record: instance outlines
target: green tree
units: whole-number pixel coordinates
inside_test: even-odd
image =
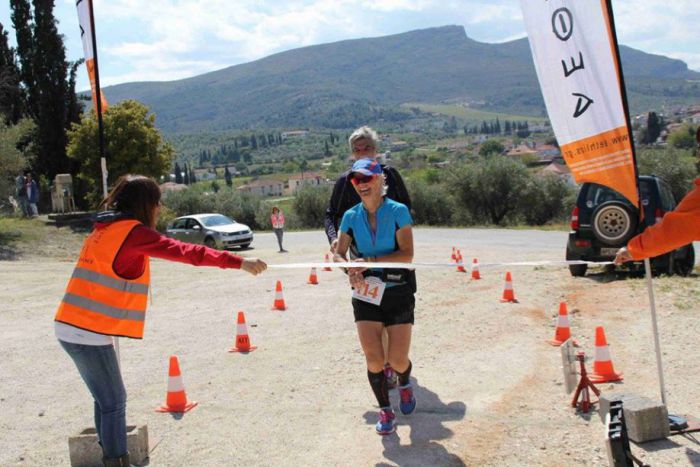
[[[498,155],[502,154],[505,150],[503,144],[498,141],[493,139],[489,139],[483,143],[479,149],[479,156],[485,157],[491,155]]]
[[[573,188],[566,184],[566,182],[556,175],[551,174],[530,179],[519,204],[519,208],[526,223],[533,225],[543,225],[553,220],[560,218],[565,215],[573,195]]]
[[[183,182],[182,170],[178,163],[176,161],[174,167],[175,183],[182,184]]]
[[[155,117],[145,105],[133,100],[128,100],[109,107],[103,115],[107,157],[107,165],[110,183],[125,173],[136,173],[158,178],[166,173],[171,166],[174,155],[174,151],[171,145],[164,141],[155,125]],[[97,123],[93,112],[84,115],[80,123],[74,126],[69,133],[68,155],[81,166],[77,177],[84,181],[88,188],[90,201],[97,201],[101,195],[101,182],[97,130]]]
[[[326,157],[330,157],[332,154],[329,148],[329,146],[328,141],[324,141],[325,148],[324,149],[324,156]]]
[[[662,123],[658,115],[654,112],[649,112],[647,118],[647,122],[646,129],[643,133],[642,144],[651,144],[655,142],[658,138],[661,132],[662,128]]]
[[[28,167],[34,155],[32,151],[31,136],[35,129],[35,125],[31,119],[22,119],[15,125],[9,126],[0,120],[0,208],[4,208],[9,195],[15,196],[14,191],[14,181],[17,176],[21,174],[22,170]]]
[[[16,65],[16,59],[14,50],[9,47],[8,34],[4,29],[2,24],[0,24],[0,120],[10,125],[14,125],[19,121],[23,114],[22,90],[20,86],[20,80],[19,71]]]
[[[56,173],[71,172],[73,167],[66,153],[67,132],[71,124],[77,122],[81,112],[81,107],[75,95],[75,66],[66,61],[65,50],[62,38],[57,29],[57,22],[53,14],[54,2],[50,0],[34,0],[32,13],[28,0],[11,0],[12,20],[16,34],[20,73],[23,87],[26,91],[26,109],[37,125],[37,157],[33,167],[35,172],[52,180]]]
[[[637,153],[637,161],[640,175],[649,175],[653,174],[662,178],[669,183],[676,199],[680,200],[688,191],[693,185],[693,181],[697,174],[695,164],[696,159],[693,155],[692,151],[670,147],[664,148],[646,148],[640,149]]]
[[[475,220],[486,220],[498,225],[504,224],[509,216],[517,212],[520,200],[528,186],[530,176],[525,166],[522,162],[503,157],[490,157],[492,158],[479,159],[475,162],[459,167],[455,167],[448,176],[448,182],[459,203],[463,205]]]
[[[331,187],[327,185],[317,186],[308,186],[303,186],[296,192],[293,204],[294,210],[302,227],[316,228],[323,225],[326,208],[330,195]]]
[[[228,166],[225,167],[224,176],[226,185],[230,188],[233,186],[232,176],[229,170]]]
[[[189,175],[189,171],[188,164],[186,163],[184,163],[183,168],[183,183],[186,185],[190,185],[191,183]]]
[[[692,124],[686,123],[674,131],[668,136],[667,143],[675,148],[684,149],[690,149],[695,148],[696,143],[695,138],[696,127]]]

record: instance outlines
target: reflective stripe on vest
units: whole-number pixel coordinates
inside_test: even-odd
[[[114,261],[127,237],[135,227],[142,224],[135,220],[120,220],[93,231],[86,239],[56,315],[55,320],[83,329],[102,334],[138,338],[142,338],[145,319],[150,281],[150,271],[149,258],[145,257],[144,271],[141,276],[132,280],[119,277],[113,269]]]

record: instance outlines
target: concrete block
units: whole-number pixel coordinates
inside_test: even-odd
[[[667,407],[660,402],[657,402],[644,397],[631,394],[609,394],[600,396],[600,412],[603,422],[605,414],[609,411],[610,402],[616,400],[622,400],[625,423],[627,428],[627,432],[629,439],[637,443],[667,438],[670,433]]]
[[[79,433],[78,435],[69,437],[69,454],[72,467],[99,467],[103,465],[102,460],[103,453],[101,448],[97,441],[97,436],[95,428],[87,428]],[[149,450],[148,443],[148,433],[146,425],[127,425],[127,448],[130,454],[130,463],[138,465],[144,464],[148,457]]]
[[[610,393],[606,394],[601,392],[599,399],[599,415],[602,423],[605,423],[605,416],[609,411],[611,402],[618,401],[623,401],[623,408],[629,401],[642,397],[631,393]]]

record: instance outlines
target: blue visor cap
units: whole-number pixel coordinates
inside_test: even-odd
[[[383,173],[382,168],[380,164],[377,160],[368,158],[364,158],[356,161],[353,165],[351,170],[350,177],[354,173],[360,173],[366,176],[379,175]]]

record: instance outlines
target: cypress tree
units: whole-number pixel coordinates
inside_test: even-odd
[[[183,184],[182,172],[180,167],[178,163],[176,162],[174,167],[175,177],[175,182],[179,184]]]
[[[7,124],[16,124],[23,115],[22,90],[20,86],[20,80],[19,71],[16,65],[16,59],[14,50],[9,47],[8,34],[0,22],[0,118]]]
[[[35,49],[33,31],[32,33],[33,21],[29,0],[10,0],[10,4],[12,12],[11,17],[12,22],[15,33],[17,45],[16,51],[20,68],[19,76],[26,92],[26,109],[31,117],[35,118],[38,112],[37,105],[35,75],[33,69],[33,58]]]
[[[232,177],[228,167],[226,165],[224,174],[226,185],[230,188],[231,188],[233,184]]]
[[[188,164],[186,163],[184,163],[183,169],[184,175],[183,182],[185,185],[189,185],[190,183],[189,171]]]

